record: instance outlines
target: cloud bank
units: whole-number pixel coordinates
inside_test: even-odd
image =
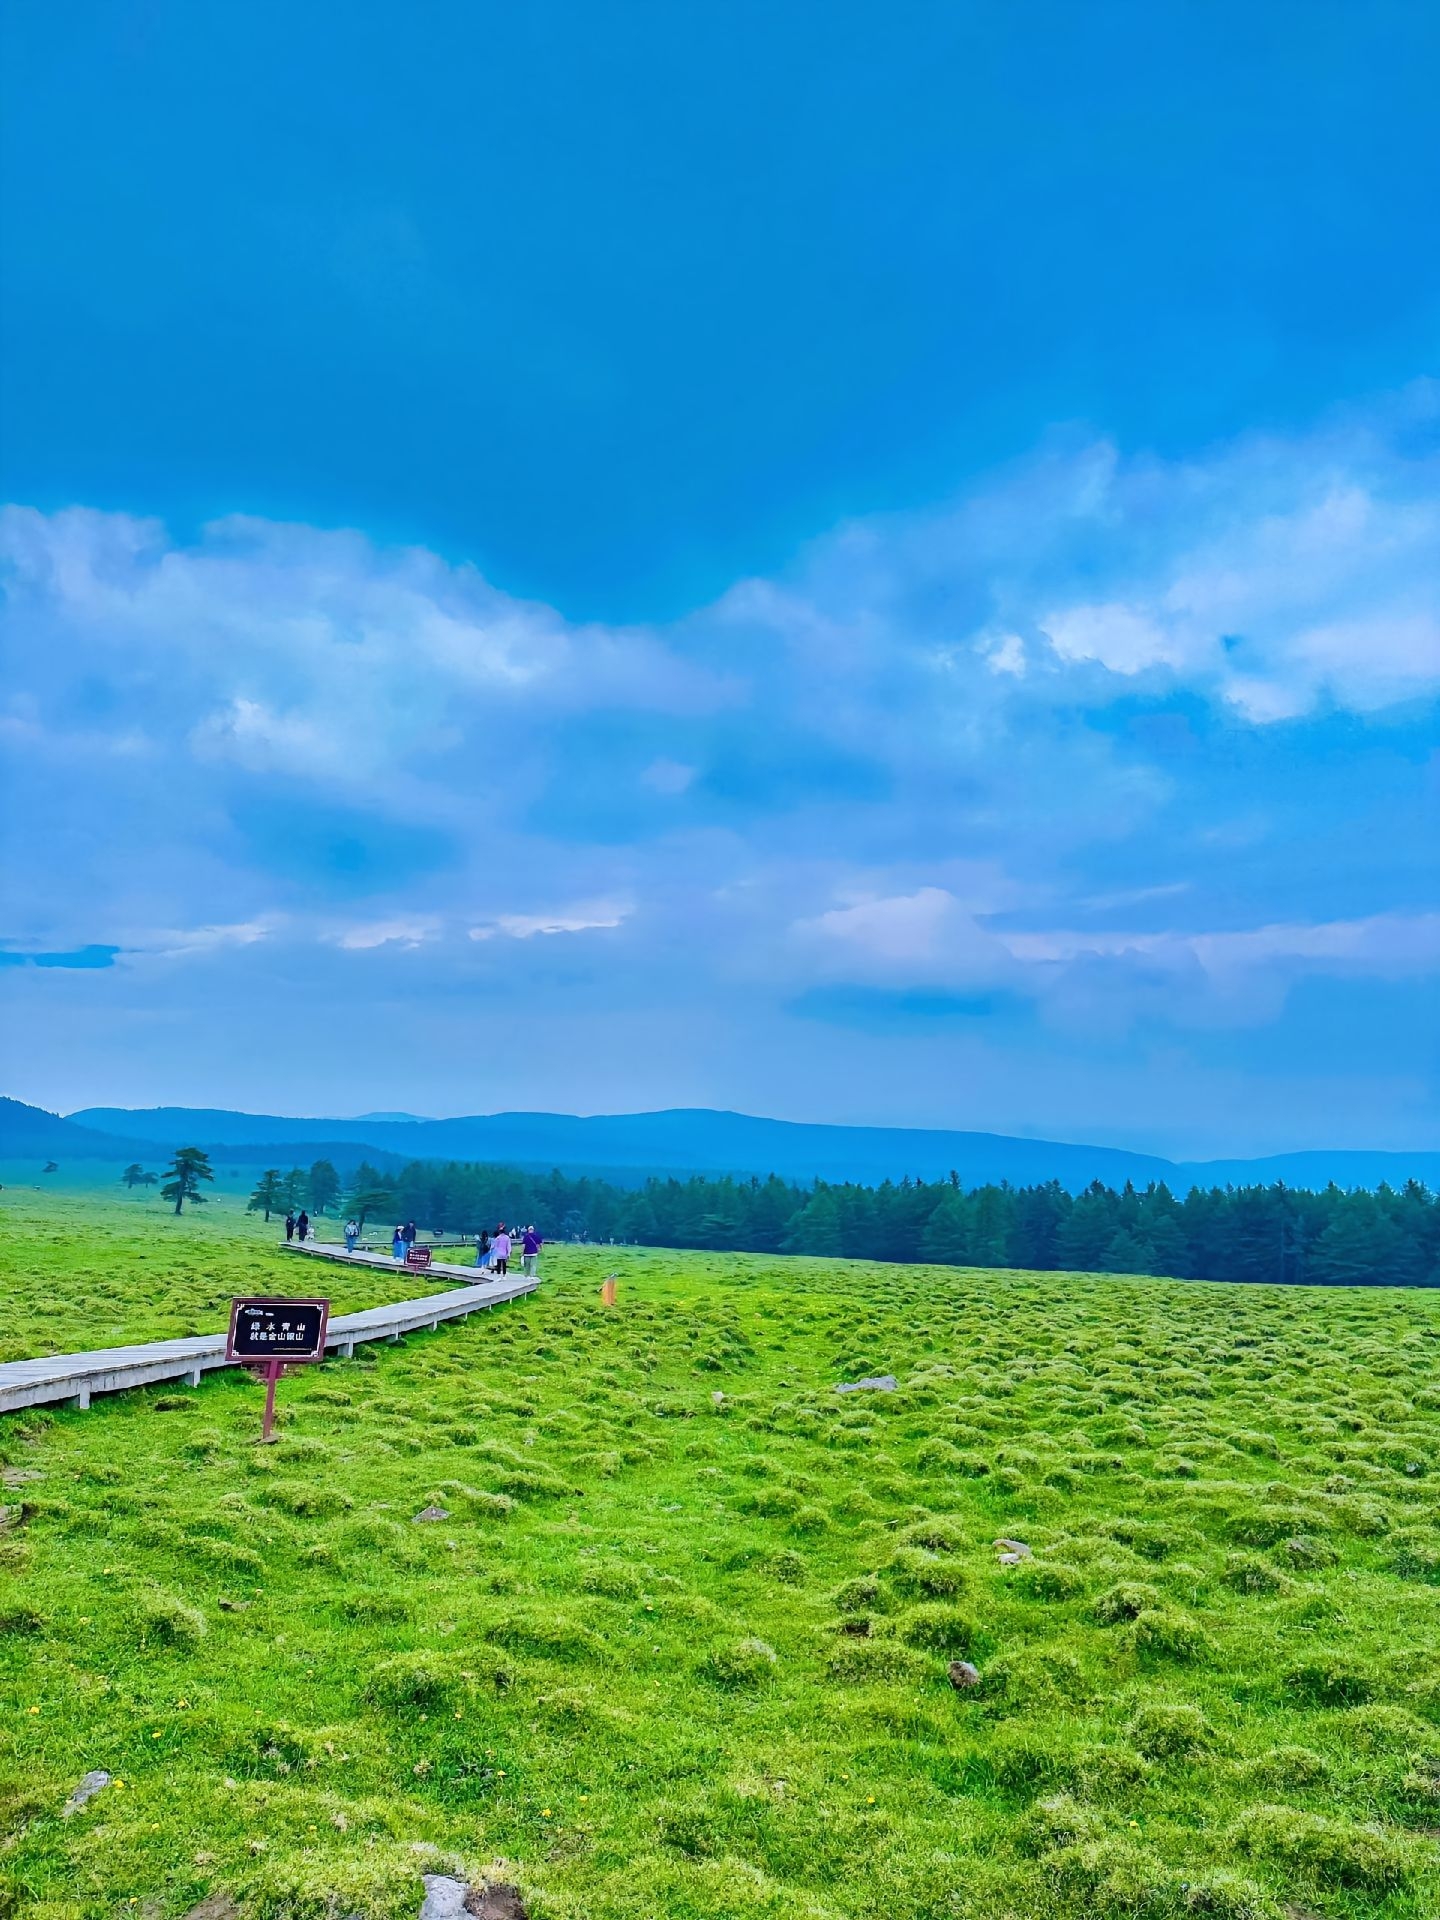
[[[1206,1109],[1188,1135],[1150,1098],[1138,1131],[1174,1146],[1239,1145],[1214,1092],[1262,1076],[1278,1095],[1317,1072],[1316,1043],[1342,1017],[1369,1037],[1368,1061],[1328,1050],[1353,1111],[1434,1118],[1415,1078],[1416,997],[1440,956],[1426,821],[1434,812],[1433,720],[1440,683],[1440,401],[1424,386],[1300,436],[1249,438],[1181,463],[1065,438],[937,510],[848,524],[810,546],[781,577],[746,581],[669,627],[602,628],[508,596],[467,565],[343,532],[231,516],[181,542],[154,521],[82,508],[0,514],[6,662],[0,733],[8,774],[6,992],[66,994],[93,1066],[36,1027],[27,1068],[86,1097],[132,1097],[125,1060],[161,1056],[229,995],[343,1013],[415,1055],[417,1003],[448,1010],[460,1053],[426,1064],[419,1105],[464,1104],[467,1076],[500,1059],[558,1106],[634,1105],[670,1076],[677,1095],[795,1112],[992,1124],[1003,1088],[1005,1123],[1082,1127],[1084,1077],[1117,1133],[1156,1061]],[[342,1054],[322,1019],[308,1045],[324,1074]],[[131,1056],[105,1029],[105,1008],[139,1022]],[[903,1062],[910,1092],[874,1080],[877,1061]],[[222,1048],[206,1056],[216,1084],[244,1076]]]

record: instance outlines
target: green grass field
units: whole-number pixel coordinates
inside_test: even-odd
[[[261,1920],[414,1915],[437,1862],[517,1882],[536,1920],[1021,1920],[1311,1915],[1423,1920],[1440,1911],[1440,1298],[1420,1292],[1257,1289],[748,1257],[557,1248],[537,1297],[285,1380],[279,1444],[258,1447],[260,1389],[236,1373],[95,1402],[93,1410],[1,1417],[0,1910],[51,1920],[177,1915],[223,1893]],[[220,1326],[229,1293],[296,1285],[259,1223],[224,1203],[175,1222],[156,1203],[5,1192],[4,1355]],[[60,1808],[84,1772],[104,1767],[118,1778],[71,1819]],[[837,1396],[833,1383],[883,1370],[899,1391]],[[381,1276],[346,1275],[344,1306],[378,1301]],[[599,1278],[620,1270],[620,1305],[601,1307]],[[953,1660],[979,1669],[978,1686],[952,1686]],[[1002,1567],[999,1538],[1032,1550]]]

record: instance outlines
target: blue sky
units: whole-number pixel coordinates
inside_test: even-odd
[[[61,12],[4,4],[1,348],[6,882],[0,974],[12,1092],[50,1106],[175,1101],[318,1112],[725,1105],[801,1118],[978,1126],[1197,1153],[1436,1141],[1440,646],[1440,161],[1433,135],[1440,15],[1408,6],[437,6],[406,20],[387,7],[84,5]]]

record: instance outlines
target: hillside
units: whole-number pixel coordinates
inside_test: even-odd
[[[351,1138],[306,1131],[304,1126],[275,1138],[258,1126],[245,1140],[226,1139],[227,1128],[202,1132],[200,1110],[154,1110],[175,1116],[174,1124],[139,1124],[149,1116],[118,1109],[94,1110],[116,1116],[119,1124],[112,1132],[72,1115],[67,1119],[11,1099],[0,1098],[0,1161],[48,1157],[61,1161],[155,1161],[182,1145],[200,1145],[231,1166],[251,1168],[311,1164],[322,1157],[347,1170],[364,1158],[382,1169],[396,1169],[404,1163],[401,1154]],[[313,1124],[328,1127],[344,1124],[325,1122]]]
[[[184,1139],[228,1149],[261,1140],[309,1151],[318,1140],[359,1145],[400,1157],[500,1162],[525,1168],[587,1170],[637,1182],[649,1172],[709,1172],[872,1183],[909,1176],[935,1180],[956,1169],[967,1186],[1006,1181],[1019,1186],[1056,1179],[1074,1193],[1096,1180],[1115,1186],[1164,1180],[1181,1193],[1192,1184],[1266,1183],[1370,1185],[1413,1178],[1440,1183],[1440,1153],[1312,1152],[1264,1158],[1184,1163],[1110,1147],[1018,1138],[990,1133],[798,1123],[699,1109],[603,1116],[505,1113],[434,1120],[291,1118],[217,1110],[90,1108],[70,1116],[77,1122],[174,1146]]]
[[[248,1920],[415,1920],[423,1872],[443,1867],[516,1885],[532,1920],[1212,1920],[1425,1920],[1440,1900],[1434,1830],[1440,1795],[1440,1545],[1431,1490],[1440,1467],[1440,1300],[881,1267],[859,1263],[569,1249],[550,1255],[542,1293],[505,1310],[285,1379],[280,1444],[257,1449],[258,1388],[236,1373],[0,1424],[9,1516],[0,1535],[0,1710],[11,1741],[0,1771],[0,1910],[59,1916],[243,1911]],[[116,1201],[64,1218],[27,1196],[6,1223],[43,1285],[70,1295],[98,1338],[153,1290],[151,1209]],[[165,1239],[166,1291],[218,1325],[217,1293],[289,1271],[234,1212]],[[88,1768],[116,1776],[82,1813],[55,1817]],[[884,1371],[897,1390],[836,1394],[836,1383]],[[619,1266],[620,1305],[603,1310],[597,1281]]]
[[[0,1095],[0,1159],[129,1159],[141,1157],[151,1149],[143,1133],[132,1137],[90,1126]]]

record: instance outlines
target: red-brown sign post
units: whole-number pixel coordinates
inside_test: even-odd
[[[287,1364],[318,1363],[324,1359],[330,1302],[325,1299],[282,1299],[263,1297],[233,1299],[226,1358],[249,1366],[266,1379],[267,1390],[261,1440],[268,1442],[272,1434],[276,1383]]]

